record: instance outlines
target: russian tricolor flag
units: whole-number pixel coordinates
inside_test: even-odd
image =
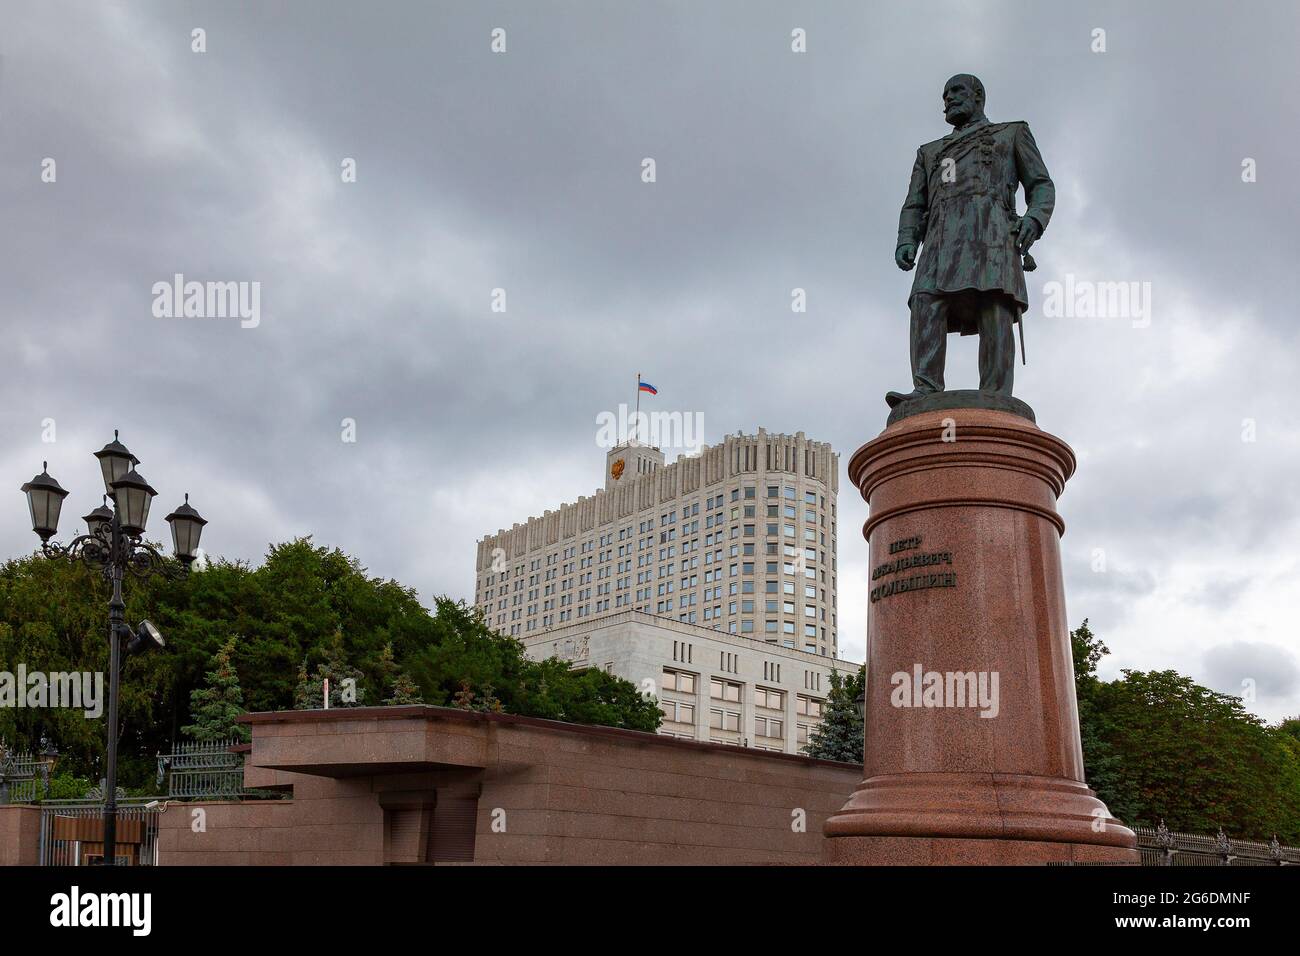
[[[654,386],[647,382],[639,381],[639,392],[645,392],[652,395],[657,395],[657,390]]]

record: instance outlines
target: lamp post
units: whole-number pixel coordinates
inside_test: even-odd
[[[100,463],[105,489],[105,503],[83,517],[89,533],[74,538],[66,547],[50,540],[56,532],[63,500],[68,494],[48,472],[48,467],[20,488],[27,497],[33,529],[40,538],[44,556],[82,562],[101,572],[111,587],[108,634],[110,653],[109,696],[107,710],[107,761],[104,794],[104,866],[116,864],[116,793],[119,683],[123,657],[166,644],[153,624],[143,620],[135,631],[125,625],[122,583],[127,572],[140,580],[158,572],[173,577],[187,572],[197,553],[199,537],[206,522],[187,502],[165,518],[171,526],[175,555],[181,565],[170,565],[156,549],[142,539],[155,490],[134,469],[140,462],[119,440],[115,430],[114,440],[94,455]],[[106,506],[111,497],[113,508]]]

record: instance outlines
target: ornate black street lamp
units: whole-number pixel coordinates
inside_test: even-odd
[[[33,529],[41,539],[41,551],[46,557],[80,561],[101,572],[112,588],[109,606],[110,675],[107,714],[107,762],[104,792],[104,865],[116,865],[116,788],[119,684],[123,658],[147,649],[164,647],[164,638],[150,622],[143,620],[135,631],[125,625],[122,581],[126,572],[142,579],[159,572],[171,578],[187,572],[197,553],[199,538],[206,521],[186,502],[165,518],[171,526],[177,565],[171,563],[143,538],[152,499],[156,493],[134,468],[140,463],[118,439],[116,430],[114,440],[94,455],[100,462],[106,492],[103,505],[83,517],[89,533],[74,538],[66,547],[50,540],[56,532],[63,500],[68,493],[48,473],[48,467],[20,488],[27,496]],[[114,508],[106,506],[111,497]]]

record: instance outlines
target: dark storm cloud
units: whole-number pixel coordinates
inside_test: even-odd
[[[1247,620],[1250,639],[1294,644],[1287,604],[1294,605],[1300,431],[1289,416],[1297,342],[1293,79],[1297,16],[1288,3],[1238,9],[1183,3],[1078,5],[710,4],[6,3],[0,47],[0,198],[3,204],[4,468],[15,488],[49,458],[76,515],[95,501],[94,449],[118,426],[168,507],[187,489],[211,522],[206,539],[213,551],[256,561],[268,541],[309,532],[422,591],[471,597],[475,539],[600,485],[595,415],[630,400],[637,371],[659,386],[658,408],[704,412],[709,443],[737,430],[804,431],[848,454],[883,427],[883,391],[905,385],[908,280],[891,262],[897,215],[916,146],[944,134],[938,91],[954,71],[981,75],[992,119],[1028,119],[1058,185],[1058,211],[1036,253],[1027,331],[1030,365],[1018,372],[1017,392],[1080,454],[1080,468],[1061,502],[1071,622],[1088,616],[1114,652],[1107,665],[1198,669],[1202,653]],[[152,318],[150,287],[178,272],[192,279],[261,282],[262,323]],[[1152,283],[1151,323],[1045,317],[1042,286],[1067,276]],[[860,658],[865,630],[863,506],[841,482],[841,645]],[[33,543],[17,493],[0,520],[9,555]],[[951,385],[974,383],[974,343],[950,347]],[[489,53],[491,28],[507,29],[508,53]],[[42,158],[58,160],[58,183],[40,182]],[[808,53],[789,52],[793,27],[807,30]],[[657,183],[640,182],[642,158],[657,160]],[[809,312],[790,312],[794,287],[807,290]],[[358,182],[339,181],[343,158],[356,158]],[[489,311],[495,287],[507,289],[508,312]],[[207,53],[190,52],[193,28],[207,30]],[[1240,181],[1245,157],[1258,161],[1258,183]],[[1107,53],[1089,51],[1096,27],[1107,30]],[[57,422],[57,443],[41,443],[43,419]],[[340,441],[343,419],[356,420],[356,443]],[[1099,548],[1109,571],[1091,570]]]

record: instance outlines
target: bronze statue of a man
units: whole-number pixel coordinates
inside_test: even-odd
[[[954,127],[953,133],[918,148],[907,197],[901,210],[895,258],[899,268],[907,271],[918,265],[909,300],[911,365],[914,389],[909,393],[889,392],[885,398],[890,407],[944,390],[946,337],[949,332],[979,333],[980,391],[1011,397],[1015,354],[1013,325],[1028,306],[1024,274],[1023,257],[1045,229],[1054,208],[1054,186],[1026,122],[991,123],[984,114],[985,90],[979,78],[963,73],[948,80],[943,92],[944,119]],[[1023,217],[1016,214],[1016,189],[1023,184],[1027,209]]]

